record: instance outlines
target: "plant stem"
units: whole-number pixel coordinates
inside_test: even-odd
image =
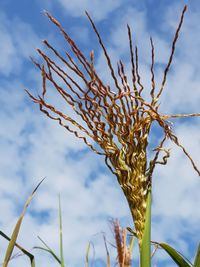
[[[143,267],[151,267],[151,209],[152,197],[152,193],[151,188],[150,188],[147,195],[147,208],[146,213],[145,224],[144,233],[140,250],[140,266]]]

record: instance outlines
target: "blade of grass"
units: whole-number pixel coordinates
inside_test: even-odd
[[[59,258],[50,250],[43,247],[37,246],[35,246],[34,249],[39,249],[47,252],[53,256],[60,265],[61,263],[61,262]]]
[[[56,261],[61,265],[61,260],[51,248],[38,236],[38,238],[43,244],[46,248],[38,246],[35,246],[34,249],[38,249],[43,250],[51,254]]]
[[[152,193],[151,189],[149,189],[147,195],[147,206],[145,220],[145,225],[144,232],[143,236],[142,241],[140,252],[140,266],[143,267],[151,267],[151,207],[152,197]]]
[[[90,246],[90,242],[89,242],[87,247],[86,254],[86,267],[89,267],[89,256]]]
[[[199,244],[195,258],[194,265],[194,267],[200,267],[200,242]]]
[[[60,193],[59,195],[59,217],[60,233],[60,255],[61,263],[61,267],[65,267],[64,261],[63,250],[63,242],[62,227],[62,215],[61,206]]]
[[[132,254],[134,244],[135,242],[135,237],[134,234],[131,238],[129,245],[129,249]]]
[[[34,255],[29,252],[21,246],[19,244],[15,243],[15,246],[22,251],[25,255],[29,257],[31,265],[31,267],[35,267],[35,260]],[[6,234],[1,231],[0,230],[0,235],[9,241],[11,240]]]
[[[104,243],[106,251],[107,259],[106,263],[106,267],[110,267],[111,266],[110,262],[110,258],[109,251],[107,245],[106,239],[104,233],[103,235]]]
[[[163,248],[170,256],[179,267],[191,267],[193,266],[191,262],[183,256],[182,256],[180,252],[177,251],[169,245],[165,243],[159,243],[159,246]]]
[[[45,178],[36,186],[36,187],[31,194],[25,204],[22,212],[16,224],[10,239],[6,252],[3,264],[3,267],[7,267],[10,259],[16,242],[20,229],[23,218],[25,214],[25,212],[36,192],[38,188]]]

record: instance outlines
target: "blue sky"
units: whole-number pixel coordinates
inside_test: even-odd
[[[103,158],[94,154],[81,142],[72,136],[54,122],[47,119],[40,113],[37,106],[32,103],[23,90],[27,87],[35,95],[40,92],[41,84],[40,75],[30,61],[29,56],[38,57],[35,48],[42,47],[41,40],[47,38],[61,50],[66,45],[59,33],[43,14],[43,10],[48,10],[59,20],[67,31],[88,56],[91,50],[95,50],[95,63],[98,71],[103,79],[109,81],[110,77],[105,66],[105,60],[84,12],[87,9],[95,21],[114,63],[121,58],[129,65],[126,24],[129,23],[134,33],[135,41],[139,47],[141,74],[146,89],[150,86],[150,52],[149,35],[153,37],[155,45],[156,75],[157,84],[161,81],[163,70],[169,56],[171,41],[183,7],[187,2],[188,8],[172,66],[161,102],[161,110],[164,114],[200,112],[200,67],[199,63],[200,31],[200,5],[198,0],[188,1],[146,0],[142,1],[116,0],[83,0],[31,1],[23,0],[17,1],[1,0],[0,5],[0,128],[0,211],[0,229],[9,234],[12,230],[24,201],[33,188],[43,177],[47,177],[39,190],[26,215],[19,238],[19,243],[30,251],[34,245],[38,245],[37,235],[41,236],[53,248],[58,249],[58,207],[57,194],[61,193],[63,214],[65,255],[67,266],[80,266],[84,265],[86,247],[89,241],[94,242],[96,263],[102,265],[105,258],[105,251],[101,232],[105,232],[109,240],[113,240],[109,225],[109,218],[118,218],[124,227],[132,224],[127,204],[115,178],[105,167]],[[179,149],[169,142],[167,146],[172,149],[168,165],[156,169],[153,182],[153,211],[152,240],[168,242],[192,260],[200,238],[200,211],[198,207],[200,202],[200,180],[188,160]],[[200,148],[200,118],[189,120],[177,120],[174,124],[173,129],[200,168],[199,152]],[[165,253],[158,251],[153,261],[153,266],[175,267]],[[37,266],[54,265],[49,257],[35,251]],[[27,266],[27,261],[23,256],[12,261],[11,266]],[[0,244],[1,250],[5,249],[6,243],[1,239]],[[114,249],[110,248],[114,259]]]

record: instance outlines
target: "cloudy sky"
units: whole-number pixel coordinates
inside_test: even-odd
[[[165,114],[200,112],[200,51],[200,5],[198,0],[189,1],[171,0],[145,0],[140,2],[135,0],[60,0],[54,1],[0,0],[0,7],[0,164],[0,229],[10,235],[26,199],[34,187],[42,178],[46,177],[25,216],[18,242],[36,255],[37,266],[54,266],[56,263],[43,253],[32,250],[33,246],[40,245],[37,235],[41,237],[55,250],[59,249],[58,214],[58,194],[61,194],[62,205],[65,258],[67,266],[82,266],[85,261],[85,251],[89,241],[93,242],[95,250],[91,250],[91,258],[96,266],[104,266],[105,254],[102,232],[106,233],[107,238],[112,244],[113,238],[109,223],[110,218],[118,218],[124,226],[131,226],[132,222],[128,206],[115,178],[105,166],[103,158],[94,154],[80,141],[60,127],[56,123],[45,118],[27,96],[24,89],[28,88],[36,96],[41,90],[40,75],[29,59],[30,55],[38,59],[35,48],[42,47],[41,40],[47,38],[61,50],[68,49],[59,33],[43,14],[43,10],[49,10],[62,24],[66,30],[88,56],[90,51],[94,49],[96,67],[104,80],[109,81],[110,77],[105,67],[105,60],[84,12],[88,11],[94,19],[106,46],[114,62],[122,58],[129,67],[128,48],[126,26],[128,22],[134,32],[134,38],[139,47],[141,76],[146,89],[150,88],[150,62],[151,58],[149,36],[153,37],[155,45],[156,75],[157,85],[161,81],[163,70],[169,57],[171,42],[184,4],[188,3],[188,9],[178,43],[173,64],[169,74],[167,85],[162,96],[160,110]],[[192,260],[200,238],[200,208],[200,179],[181,150],[169,142],[167,146],[172,149],[168,165],[157,168],[153,179],[153,211],[152,240],[168,242]],[[190,120],[182,119],[174,121],[173,129],[200,169],[200,118]],[[170,267],[175,266],[162,251],[158,251],[153,261],[154,266]],[[10,266],[29,266],[26,257],[19,257],[11,262]],[[6,241],[0,238],[1,263],[3,259],[3,251],[6,247]],[[110,246],[111,253],[114,249]]]

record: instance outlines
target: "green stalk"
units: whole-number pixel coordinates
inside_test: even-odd
[[[151,188],[150,188],[147,195],[147,206],[145,222],[144,234],[142,240],[142,242],[140,250],[140,267],[151,267],[151,211],[152,195]]]
[[[61,206],[60,193],[59,195],[59,216],[60,232],[60,255],[61,263],[61,267],[65,267],[64,260],[63,245],[63,241],[62,226],[62,215]]]

